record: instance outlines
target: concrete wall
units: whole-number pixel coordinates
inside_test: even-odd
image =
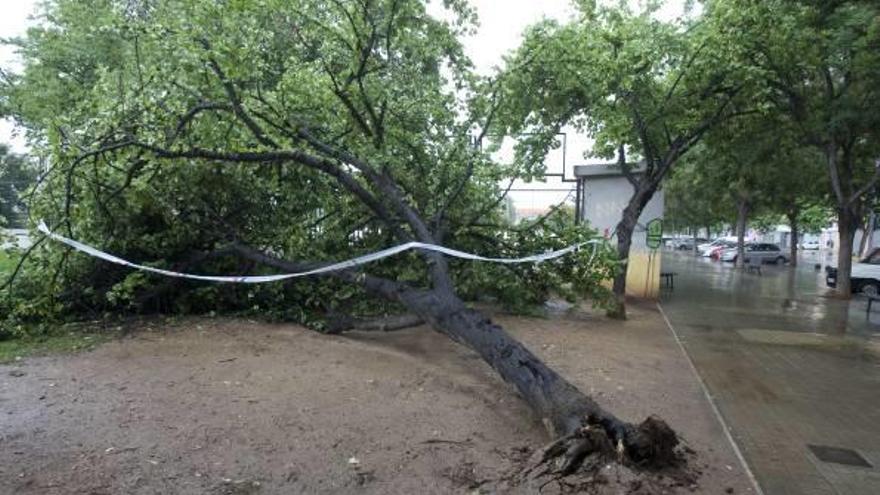
[[[635,297],[656,298],[659,292],[661,262],[659,251],[653,252],[647,248],[645,227],[650,220],[663,217],[664,207],[663,191],[658,191],[647,205],[639,219],[639,223],[634,233],[627,273],[627,293]],[[584,177],[583,218],[594,228],[607,237],[611,237],[633,192],[633,187],[623,176],[610,176]]]

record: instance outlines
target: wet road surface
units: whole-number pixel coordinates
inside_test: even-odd
[[[663,259],[663,272],[677,272],[674,290],[664,290],[661,305],[705,383],[763,491],[769,495],[853,494],[880,495],[880,304],[868,318],[865,300],[843,301],[830,297],[824,283],[824,272],[813,267],[831,260],[822,253],[806,253],[799,267],[764,265],[761,275],[742,273],[727,263],[714,262],[681,253],[666,252]]]

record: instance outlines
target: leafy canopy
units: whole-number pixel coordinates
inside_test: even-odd
[[[515,228],[503,220],[499,179],[530,174],[528,168],[500,168],[471,143],[471,133],[484,131],[497,105],[497,86],[473,75],[458,38],[473,28],[473,12],[464,2],[446,1],[452,20],[444,22],[427,15],[424,2],[414,0],[338,1],[272,0],[125,2],[118,0],[54,0],[46,3],[41,23],[18,42],[25,61],[25,71],[4,81],[3,105],[27,130],[37,152],[47,157],[52,167],[32,209],[62,233],[132,259],[187,271],[241,273],[265,270],[230,253],[229,246],[249,246],[282,258],[307,262],[346,258],[406,240],[430,238],[449,246],[496,256],[510,256],[566,245],[595,235],[553,214],[526,228]],[[61,293],[53,308],[81,310],[135,309],[195,311],[220,308],[268,311],[319,326],[324,315],[336,311],[367,313],[394,309],[369,300],[359,287],[322,279],[266,287],[221,287],[167,281],[74,256],[53,246],[38,248],[28,270],[32,276],[10,291],[41,294],[44,300]],[[452,262],[452,277],[465,297],[496,297],[512,305],[540,302],[551,292],[600,294],[599,281],[614,269],[604,254],[587,267],[585,251],[577,257],[537,266],[510,267]],[[418,285],[429,284],[429,267],[416,253],[370,266],[369,273]],[[26,317],[35,314],[32,304],[19,302],[16,311]]]

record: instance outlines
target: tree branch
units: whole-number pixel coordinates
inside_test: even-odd
[[[370,318],[358,318],[344,314],[332,314],[329,322],[327,334],[340,334],[347,331],[386,332],[401,330],[418,326],[425,324],[425,320],[417,315],[411,314],[404,314]]]
[[[371,294],[399,303],[405,294],[416,294],[420,290],[406,284],[385,278],[369,275],[365,273],[352,270],[343,270],[326,273],[318,276],[331,277],[361,286]],[[308,262],[296,262],[285,260],[254,248],[236,243],[233,248],[241,256],[263,265],[294,272],[307,271],[331,264],[330,263]]]
[[[259,143],[273,149],[278,149],[279,145],[267,135],[263,129],[250,117],[244,109],[242,101],[233,83],[226,75],[215,58],[209,55],[208,60],[209,65],[216,76],[220,81],[232,106],[234,113],[245,125],[252,133]],[[200,39],[199,41],[207,52],[211,52],[211,45],[209,41],[205,39]]]
[[[321,172],[334,178],[347,190],[353,194],[370,209],[404,240],[410,238],[398,226],[394,215],[350,174],[346,172],[335,163],[314,156],[298,150],[285,150],[246,152],[221,152],[197,148],[192,148],[188,150],[175,151],[136,141],[127,141],[123,145],[138,147],[149,151],[159,159],[178,159],[183,158],[227,162],[266,164],[273,163],[294,162]]]

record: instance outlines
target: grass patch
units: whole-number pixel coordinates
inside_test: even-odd
[[[106,334],[60,331],[56,334],[43,336],[4,340],[0,342],[0,364],[7,364],[31,356],[37,356],[55,354],[62,354],[78,352],[89,350],[110,339],[111,335]]]

